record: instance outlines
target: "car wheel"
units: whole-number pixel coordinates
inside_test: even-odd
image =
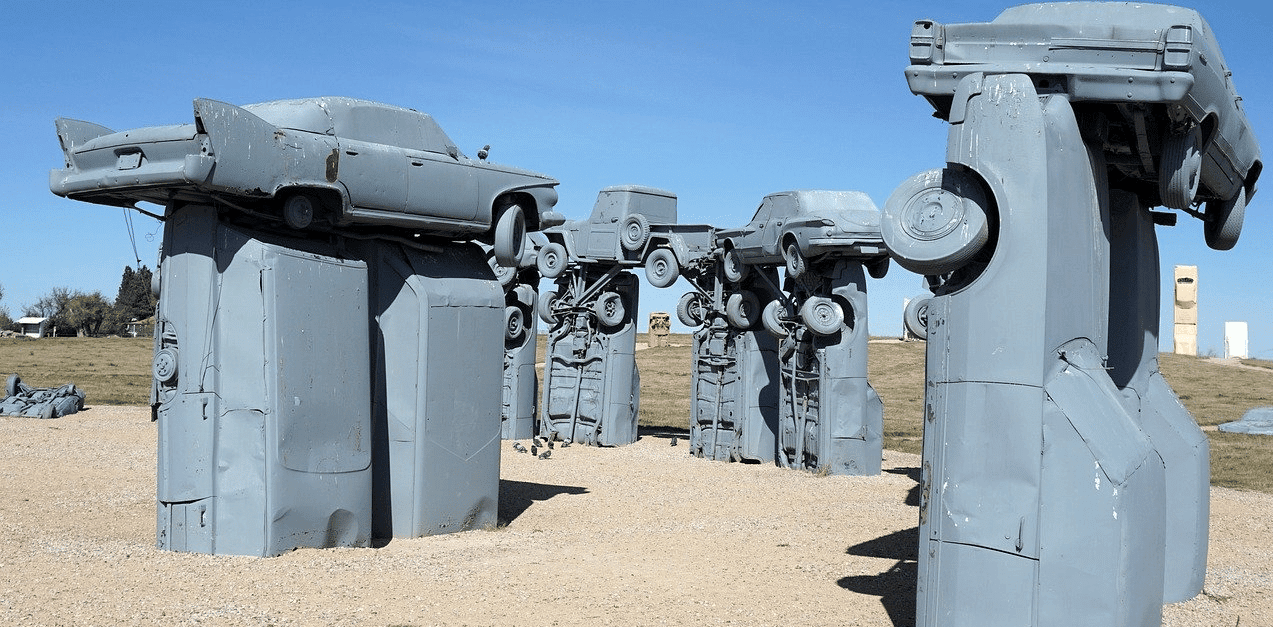
[[[876,279],[881,279],[886,276],[890,266],[890,257],[882,257],[865,264],[866,269],[869,276]]]
[[[1186,210],[1192,206],[1197,193],[1202,170],[1201,131],[1198,126],[1193,126],[1190,130],[1182,134],[1170,134],[1164,138],[1160,163],[1159,186],[1161,201],[1168,208]]]
[[[904,312],[904,324],[906,328],[911,334],[920,339],[927,339],[927,331],[928,307],[931,299],[927,297],[915,297],[907,305]]]
[[[705,304],[702,295],[697,292],[687,292],[678,301],[676,310],[678,319],[681,323],[689,327],[697,327],[702,325],[706,321],[707,315]]]
[[[663,288],[671,286],[679,276],[680,270],[675,255],[671,249],[665,248],[658,248],[652,252],[647,259],[645,265],[646,276],[649,283],[656,288]]]
[[[504,209],[497,222],[494,233],[494,251],[497,262],[505,266],[514,267],[518,265],[524,245],[526,232],[526,222],[524,212],[519,205],[513,204]]]
[[[648,238],[650,231],[650,227],[648,221],[644,215],[640,214],[630,214],[624,221],[621,232],[621,244],[624,249],[630,251],[636,251],[641,249],[645,244]]]
[[[168,384],[172,382],[176,379],[178,372],[178,366],[179,362],[177,348],[169,347],[160,350],[155,353],[152,362],[152,375],[160,384]]]
[[[1207,245],[1214,250],[1230,250],[1235,246],[1239,238],[1243,226],[1247,195],[1244,187],[1231,199],[1223,201],[1215,200],[1207,202],[1204,217],[1204,234]]]
[[[554,307],[558,299],[557,292],[549,290],[542,292],[539,296],[537,306],[540,319],[549,325],[555,325],[558,319],[554,311]]]
[[[501,287],[506,287],[513,282],[517,274],[517,268],[506,267],[497,263],[493,265],[493,269],[495,276]]]
[[[759,299],[753,292],[745,290],[731,294],[726,303],[726,318],[731,325],[740,329],[750,329],[756,322],[760,313]]]
[[[526,327],[524,313],[521,308],[513,305],[505,306],[505,339],[512,341],[519,339],[526,333]]]
[[[989,241],[988,199],[982,184],[976,175],[966,170],[936,169],[916,174],[898,186],[885,204],[881,227],[883,238],[894,259],[905,269],[923,275],[939,275],[954,271],[969,262]]]
[[[786,312],[784,303],[778,299],[774,299],[767,304],[762,310],[761,319],[763,326],[773,335],[779,338],[785,338],[790,334],[788,329],[782,325],[782,319]]]
[[[798,278],[805,273],[807,266],[806,259],[800,250],[797,242],[793,241],[784,246],[783,253],[786,266],[786,271],[787,275],[793,278]]]
[[[615,292],[603,292],[594,305],[594,312],[602,326],[609,327],[619,326],[624,320],[626,312],[621,295]]]
[[[800,311],[801,319],[810,330],[817,335],[827,336],[838,332],[843,325],[845,319],[842,307],[830,298],[819,296],[814,296],[807,299],[801,307]]]
[[[282,214],[285,223],[291,228],[298,230],[305,229],[311,224],[316,213],[317,202],[310,195],[303,193],[298,193],[290,196],[284,201]]]
[[[736,250],[731,248],[724,253],[722,260],[722,269],[724,277],[728,281],[736,283],[742,281],[747,275],[749,271],[749,266],[743,262],[741,257]]]
[[[18,374],[11,374],[7,379],[5,389],[6,397],[14,396],[18,393],[21,380]]]
[[[537,256],[536,263],[538,269],[541,275],[546,278],[553,279],[559,277],[565,269],[567,262],[567,253],[564,246],[555,242],[551,242],[540,249]]]

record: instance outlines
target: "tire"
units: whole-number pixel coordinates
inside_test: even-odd
[[[523,310],[519,307],[513,305],[505,306],[505,340],[514,341],[519,339],[526,333],[526,323]]]
[[[748,329],[754,326],[760,316],[760,307],[759,300],[754,292],[745,290],[731,294],[726,303],[726,318],[730,325],[740,329]]]
[[[637,251],[643,248],[649,236],[650,228],[648,221],[643,214],[631,214],[624,219],[620,234],[621,245],[627,251]]]
[[[595,303],[593,309],[601,325],[605,327],[614,327],[622,324],[626,316],[626,312],[621,295],[615,292],[603,292]]]
[[[784,338],[790,335],[789,330],[782,325],[782,318],[786,313],[784,304],[778,299],[774,299],[767,304],[763,309],[761,315],[761,319],[763,327],[777,338]]]
[[[907,330],[913,335],[920,339],[927,340],[927,313],[931,298],[920,296],[912,299],[907,305],[904,312],[904,324]]]
[[[916,174],[898,186],[886,202],[882,217],[881,229],[884,241],[892,256],[903,268],[921,275],[939,275],[954,271],[969,262],[990,240],[987,194],[979,178],[967,170],[935,169]]]
[[[512,284],[517,275],[517,269],[505,266],[497,263],[492,263],[492,269],[496,279],[502,288]]]
[[[1204,217],[1204,234],[1207,245],[1214,250],[1226,251],[1232,249],[1238,241],[1243,225],[1247,196],[1245,187],[1242,187],[1234,198],[1226,201],[1209,201],[1206,205],[1206,209]]]
[[[564,246],[554,241],[540,248],[537,255],[536,264],[541,275],[546,278],[554,279],[560,276],[566,268],[567,262],[567,253]]]
[[[21,381],[19,375],[15,373],[10,375],[6,380],[5,391],[6,397],[17,395]]]
[[[667,248],[657,248],[647,258],[645,264],[646,278],[651,285],[657,288],[666,288],[675,283],[680,274],[679,265],[672,250]]]
[[[798,278],[804,274],[807,269],[807,262],[804,256],[800,250],[797,242],[792,241],[783,248],[783,255],[786,265],[786,270],[787,276],[794,278]]]
[[[840,304],[827,297],[815,296],[808,298],[800,308],[801,319],[813,334],[824,336],[832,335],[840,330],[844,323],[845,317],[843,309]]]
[[[177,379],[179,362],[178,357],[178,353],[176,348],[168,347],[160,350],[155,353],[152,362],[152,374],[155,380],[162,384],[167,384],[172,382]]]
[[[702,295],[697,292],[687,292],[678,301],[676,311],[678,319],[681,323],[688,327],[697,327],[702,325],[707,319],[706,310]]]
[[[523,250],[526,232],[526,222],[524,212],[519,205],[513,204],[504,209],[496,224],[494,232],[494,251],[497,262],[501,265],[517,268]]]
[[[730,248],[724,254],[722,258],[722,270],[725,280],[736,283],[742,281],[749,273],[749,266],[744,263],[741,257],[734,249]]]
[[[553,311],[553,306],[556,302],[558,296],[556,292],[550,290],[540,293],[538,300],[537,307],[540,319],[550,326],[556,325],[558,321],[556,315]]]
[[[885,278],[890,266],[890,257],[883,257],[865,264],[868,275],[873,278],[878,279]]]
[[[1200,183],[1203,156],[1201,150],[1201,127],[1194,126],[1182,134],[1170,134],[1164,137],[1159,172],[1159,188],[1161,203],[1171,209],[1185,210],[1192,207]]]
[[[298,193],[290,196],[284,201],[282,213],[285,224],[294,230],[303,230],[311,224],[316,213],[318,204],[309,194]]]

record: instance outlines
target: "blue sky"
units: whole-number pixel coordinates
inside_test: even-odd
[[[851,189],[866,192],[881,206],[898,183],[918,171],[942,165],[946,132],[923,99],[910,93],[903,78],[911,22],[926,17],[949,23],[992,20],[1009,2],[555,2],[329,2],[283,3],[226,1],[213,3],[18,2],[9,4],[0,30],[8,96],[0,101],[0,184],[4,189],[0,282],[11,315],[58,285],[114,297],[124,265],[137,265],[122,210],[55,198],[48,190],[48,171],[62,166],[52,119],[63,116],[93,121],[118,130],[192,121],[192,99],[207,97],[238,104],[321,95],[342,95],[376,100],[431,113],[467,154],[490,143],[492,160],[540,171],[561,180],[559,210],[571,219],[587,217],[599,188],[619,184],[645,184],[678,193],[680,221],[730,227],[744,224],[765,194],[792,189]],[[1253,198],[1237,249],[1220,254],[1204,246],[1201,223],[1182,215],[1179,226],[1159,229],[1163,272],[1163,348],[1170,351],[1172,265],[1200,266],[1200,351],[1222,353],[1225,320],[1248,321],[1252,356],[1273,360],[1273,297],[1253,280],[1267,261],[1273,227],[1264,192]],[[1273,107],[1263,26],[1273,22],[1270,2],[1194,2],[1216,33],[1258,137],[1268,138]],[[900,335],[902,299],[921,293],[921,278],[895,267],[885,279],[869,281],[871,334]],[[162,224],[134,212],[132,222],[139,259],[154,268]],[[640,311],[673,311],[684,282],[660,291],[643,284]]]

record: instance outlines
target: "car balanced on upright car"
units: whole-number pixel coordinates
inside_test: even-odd
[[[513,266],[521,255],[525,232],[562,223],[562,217],[552,210],[557,201],[556,180],[533,172],[486,162],[484,150],[476,161],[466,157],[428,114],[389,105],[344,97],[319,97],[238,106],[207,99],[194,100],[194,123],[116,132],[98,124],[62,118],[55,121],[66,167],[50,172],[50,189],[57,195],[93,203],[137,208],[138,201],[163,205],[205,203],[260,225],[403,239],[417,244],[426,238],[482,240],[492,245],[502,264]]]

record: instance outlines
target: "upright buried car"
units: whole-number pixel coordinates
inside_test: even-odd
[[[557,201],[556,180],[535,172],[468,159],[429,115],[394,106],[350,98],[322,97],[268,102],[240,107],[208,99],[194,100],[194,123],[116,132],[97,124],[61,118],[55,123],[67,167],[50,172],[50,189],[59,196],[101,204],[130,207],[141,201],[159,204],[202,202],[296,229],[334,230],[353,234],[403,234],[458,239],[477,238],[492,244],[502,264],[513,266],[522,253],[524,232],[562,223],[561,216],[551,211]]]
[[[1006,10],[991,22],[945,25],[929,20],[916,21],[911,34],[910,63],[904,72],[912,92],[926,97],[940,117],[954,124],[964,122],[967,103],[955,100],[956,87],[967,76],[1019,73],[1029,75],[1038,94],[1064,94],[1076,107],[1083,133],[1103,143],[1112,186],[1131,190],[1152,203],[1181,210],[1202,220],[1207,245],[1220,251],[1232,248],[1240,234],[1246,204],[1252,199],[1262,167],[1259,148],[1211,28],[1196,11],[1173,6],[1127,3],[1074,2],[1024,5]],[[898,230],[898,244],[911,237],[904,225],[890,226],[886,216],[885,235]],[[910,268],[926,274],[942,274],[930,268]],[[1160,216],[1174,224],[1174,217]]]

